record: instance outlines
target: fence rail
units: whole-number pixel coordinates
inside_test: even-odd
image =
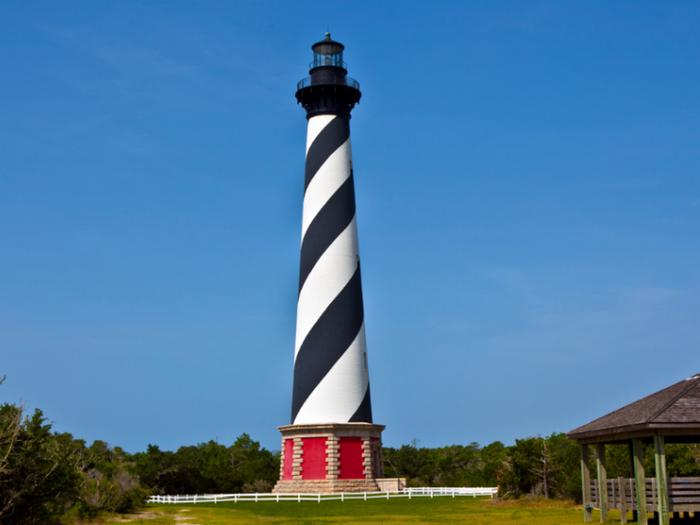
[[[498,487],[414,487],[404,489],[398,492],[357,492],[335,493],[295,493],[291,494],[269,493],[212,494],[196,495],[151,495],[147,503],[166,504],[185,504],[237,502],[271,502],[293,501],[297,502],[308,501],[318,502],[327,501],[385,499],[423,497],[489,497],[493,498],[498,492]]]

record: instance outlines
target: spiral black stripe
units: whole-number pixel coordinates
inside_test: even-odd
[[[351,422],[372,422],[372,415],[369,382],[363,400],[357,410],[349,420]]]
[[[349,139],[349,123],[347,117],[335,116],[324,128],[317,136],[312,143],[307,153],[305,168],[305,191],[315,175],[326,160],[344,143]]]
[[[357,337],[364,321],[360,268],[359,261],[355,272],[344,288],[331,303],[311,329],[301,345],[295,361],[292,409],[292,421],[294,421],[303,404],[316,387]]]
[[[352,173],[321,209],[311,222],[302,240],[299,286],[300,292],[309,274],[318,260],[338,236],[351,222],[355,214],[355,201],[353,177]]]

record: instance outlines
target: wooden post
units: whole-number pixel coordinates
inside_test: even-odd
[[[584,522],[592,522],[592,503],[590,478],[589,455],[589,448],[587,444],[581,444],[581,457],[580,464],[581,468],[582,490],[583,512]]]
[[[658,494],[657,501],[657,510],[659,517],[659,525],[670,525],[669,506],[668,483],[665,452],[665,441],[663,436],[654,435],[655,457],[655,475],[657,482],[657,490]]]
[[[598,491],[598,495],[600,511],[600,522],[604,524],[607,520],[608,514],[608,502],[607,479],[607,475],[605,457],[605,445],[601,443],[596,445],[596,461],[597,471]]]
[[[621,524],[626,524],[627,520],[626,490],[626,481],[624,477],[618,477],[617,483],[618,485],[618,493],[620,513],[620,520]]]
[[[631,500],[632,518],[633,523],[638,521],[638,512],[635,506],[634,502],[635,498],[634,481],[634,459],[633,444],[631,440],[628,444],[629,460],[629,472],[630,481],[631,486],[628,487],[628,492]]]
[[[635,486],[637,513],[637,522],[641,525],[648,525],[647,511],[646,488],[646,479],[644,465],[644,450],[642,441],[635,438],[632,442],[633,453],[634,471]]]

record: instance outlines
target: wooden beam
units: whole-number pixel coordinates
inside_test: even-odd
[[[646,478],[644,464],[644,446],[641,440],[635,439],[632,441],[634,468],[635,487],[637,510],[637,522],[641,525],[648,525],[646,491]]]
[[[607,478],[605,455],[605,445],[601,443],[596,445],[596,460],[597,472],[598,494],[600,513],[600,522],[604,524],[607,520],[608,514],[608,501]]]
[[[589,446],[585,444],[581,444],[581,457],[580,464],[581,468],[582,490],[583,512],[584,522],[592,522],[592,503],[590,477],[589,454]]]
[[[664,436],[658,435],[654,435],[655,459],[655,475],[657,482],[657,489],[658,493],[657,502],[657,510],[659,517],[659,525],[670,525],[669,507],[668,480],[666,464]]]

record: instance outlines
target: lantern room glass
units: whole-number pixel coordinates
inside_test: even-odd
[[[313,51],[313,61],[310,66],[311,67],[332,66],[345,68],[345,63],[343,60],[343,46],[332,43],[323,43],[315,46]]]

